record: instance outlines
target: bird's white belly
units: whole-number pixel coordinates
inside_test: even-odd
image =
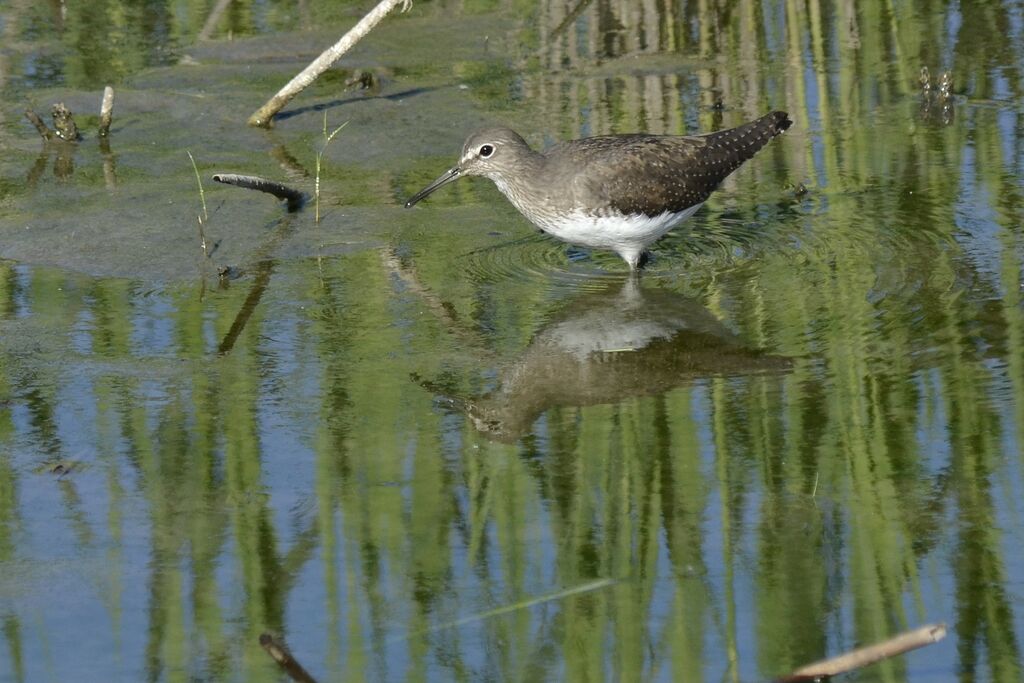
[[[558,214],[544,210],[543,202],[537,205],[518,192],[500,177],[494,176],[493,180],[498,188],[524,216],[547,233],[563,241],[584,247],[615,250],[633,269],[637,267],[639,257],[646,248],[678,224],[695,213],[703,204],[699,203],[677,212],[666,211],[656,216],[648,216],[643,214],[629,215],[606,210],[598,212],[577,208],[566,214]]]
[[[652,217],[644,215],[595,215],[577,211],[558,219],[548,219],[534,220],[546,232],[561,240],[584,247],[611,249],[616,251],[642,249],[657,240],[671,229],[697,211],[702,204],[698,204],[679,212],[666,212]]]

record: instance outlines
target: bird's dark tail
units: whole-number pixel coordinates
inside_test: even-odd
[[[713,143],[735,139],[748,139],[752,141],[763,138],[765,142],[787,130],[793,124],[785,111],[774,111],[746,124],[730,129],[710,133],[703,136]]]
[[[753,121],[734,128],[699,136],[706,141],[708,153],[706,160],[721,172],[723,178],[752,157],[772,139],[789,128],[792,123],[786,112],[775,111]]]
[[[787,112],[781,111],[774,111],[749,124],[758,127],[763,126],[768,129],[772,137],[780,134],[787,130],[792,124]]]

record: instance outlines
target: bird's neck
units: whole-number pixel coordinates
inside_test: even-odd
[[[530,149],[525,149],[517,160],[515,173],[503,173],[491,177],[498,189],[519,211],[530,217],[529,207],[539,201],[543,201],[546,184],[542,182],[544,171],[544,156]]]

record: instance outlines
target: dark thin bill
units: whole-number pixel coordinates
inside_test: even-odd
[[[410,208],[439,188],[459,178],[461,174],[461,169],[457,166],[450,169],[438,178],[408,200],[405,204],[405,208]]]

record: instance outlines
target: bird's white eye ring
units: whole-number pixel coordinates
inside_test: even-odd
[[[487,158],[491,156],[494,152],[494,146],[490,144],[485,144],[480,147],[479,154],[482,158]]]

